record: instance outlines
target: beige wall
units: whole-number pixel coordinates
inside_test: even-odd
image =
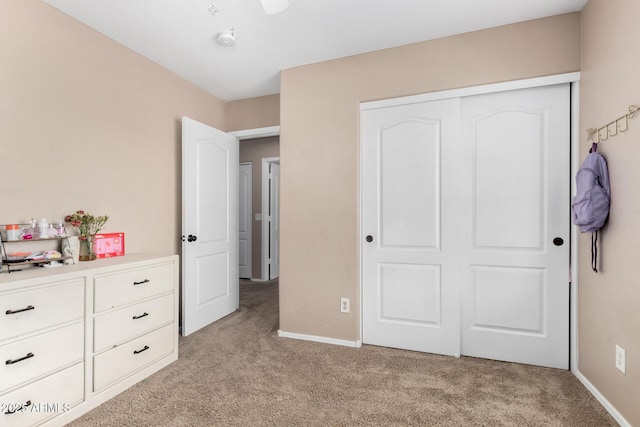
[[[225,125],[224,102],[117,43],[79,23],[38,0],[0,0],[0,93],[0,129],[1,135],[0,166],[0,223],[27,221],[30,217],[57,219],[80,208],[96,214],[107,214],[111,217],[103,231],[125,231],[127,252],[178,253],[179,247],[181,192],[181,131],[180,118],[184,115],[219,128]]]
[[[358,102],[509,80],[575,71],[580,68],[580,14],[571,14],[528,22],[287,70],[282,74],[282,97],[275,95],[225,103],[38,0],[0,0],[0,86],[0,129],[2,133],[0,156],[0,223],[25,221],[32,217],[56,219],[79,208],[111,216],[105,231],[126,231],[128,252],[178,253],[180,225],[180,117],[184,115],[228,131],[280,125],[280,103],[282,98],[282,207],[281,330],[348,340],[359,339],[358,166]],[[580,237],[579,306],[579,369],[632,424],[640,424],[640,411],[636,403],[640,381],[640,344],[636,327],[640,324],[640,281],[634,273],[640,203],[636,188],[640,122],[630,122],[630,131],[600,145],[610,163],[614,198],[610,220],[601,237],[601,273],[590,272],[588,235]],[[640,102],[640,81],[637,77],[640,32],[634,18],[640,15],[640,3],[635,0],[590,0],[582,15],[581,132],[590,126],[599,126],[624,113],[628,104]],[[627,376],[614,369],[614,344],[627,349]],[[338,301],[343,295],[352,298],[352,315],[339,314]],[[582,137],[581,158],[588,146]]]
[[[252,278],[262,278],[261,262],[262,252],[262,221],[255,221],[255,215],[262,212],[262,158],[279,157],[279,137],[264,138],[241,141],[240,145],[239,154],[240,162],[252,162]]]
[[[590,268],[590,233],[580,236],[579,243],[578,311],[579,319],[579,370],[616,408],[631,425],[640,425],[640,295],[640,276],[635,268],[638,264],[640,225],[640,195],[638,184],[640,177],[640,118],[629,122],[629,131],[599,144],[599,151],[607,158],[612,186],[612,203],[609,221],[599,236],[600,272],[596,274]],[[580,159],[584,158],[590,145],[587,141],[586,128],[599,127],[625,114],[630,104],[640,104],[640,28],[637,21],[640,16],[640,3],[636,0],[590,0],[582,14],[582,71],[580,87]],[[615,368],[615,344],[625,348],[627,355],[627,371],[625,376]]]
[[[280,94],[271,95],[234,101],[228,102],[226,106],[227,121],[226,126],[226,130],[230,132],[233,131],[275,126],[280,125]]]
[[[359,102],[482,84],[577,71],[580,67],[580,14],[569,14],[450,37],[337,60],[289,69],[282,72],[281,107],[281,159],[282,163],[280,308],[280,329],[284,331],[353,341],[359,339],[359,213],[358,208],[359,150]],[[352,314],[340,314],[339,309],[340,296],[352,299]]]

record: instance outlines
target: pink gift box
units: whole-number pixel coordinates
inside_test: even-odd
[[[94,250],[96,254],[96,258],[106,258],[118,256],[123,256],[125,253],[125,238],[124,233],[120,232],[110,233],[96,234],[94,242]]]

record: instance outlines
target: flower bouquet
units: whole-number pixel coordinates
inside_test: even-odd
[[[83,210],[77,210],[76,212],[65,217],[65,221],[71,223],[71,225],[77,228],[79,233],[80,249],[79,261],[87,261],[96,259],[96,256],[94,248],[94,237],[103,227],[109,218],[107,215],[99,216],[95,216]]]

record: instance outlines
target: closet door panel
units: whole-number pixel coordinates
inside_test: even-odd
[[[364,111],[362,117],[362,211],[363,339],[364,343],[414,350],[453,355],[459,355],[459,296],[456,264],[458,241],[457,227],[459,210],[455,207],[458,132],[459,100],[455,99]]]
[[[570,180],[569,89],[568,84],[497,93],[464,98],[462,102],[462,140],[468,155],[468,185],[462,194],[469,233],[462,264],[462,354],[479,357],[567,369],[569,358],[569,220]],[[552,240],[559,236],[565,243],[557,247]]]
[[[393,247],[410,247],[435,249],[439,248],[440,228],[440,156],[439,121],[420,118],[408,118],[379,131],[379,186],[381,229],[381,247],[389,249]]]
[[[472,132],[471,139],[475,156],[473,180],[474,193],[473,234],[475,247],[494,248],[540,248],[542,237],[541,221],[544,205],[543,148],[544,110],[519,109],[506,111],[493,111],[486,115],[472,119]]]

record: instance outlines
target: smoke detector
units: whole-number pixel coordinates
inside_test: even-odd
[[[237,40],[235,35],[235,31],[233,27],[232,26],[229,30],[219,33],[217,37],[218,41],[222,46],[227,47],[232,47],[236,44]]]

